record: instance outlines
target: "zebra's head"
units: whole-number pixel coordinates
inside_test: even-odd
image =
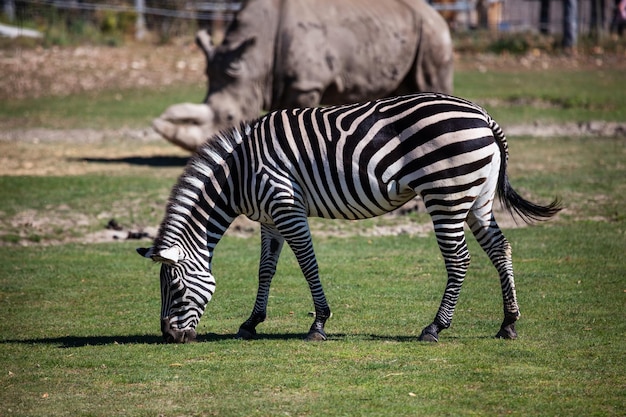
[[[196,341],[196,327],[215,289],[215,281],[213,275],[200,263],[191,257],[187,257],[182,249],[176,245],[172,247],[158,250],[153,247],[149,248],[138,248],[137,252],[144,257],[149,258],[156,262],[161,263],[160,277],[161,293],[161,330],[166,343],[183,343]]]

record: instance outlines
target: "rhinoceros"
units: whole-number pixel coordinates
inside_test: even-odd
[[[422,0],[248,0],[236,15],[219,46],[214,46],[207,31],[197,32],[196,41],[206,56],[208,84],[208,92],[202,104],[183,103],[170,106],[153,124],[154,129],[171,142],[192,152],[215,133],[246,120],[258,117],[263,110],[349,103],[418,91],[452,93],[453,53],[449,28],[439,13]]]

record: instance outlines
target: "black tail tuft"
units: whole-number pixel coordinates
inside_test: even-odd
[[[544,206],[533,203],[520,196],[512,187],[509,182],[508,178],[505,173],[499,182],[498,193],[500,200],[505,208],[512,214],[517,214],[527,223],[546,220],[552,217],[562,210],[561,201],[557,198],[548,205]]]
[[[553,202],[546,206],[538,205],[527,200],[520,196],[512,187],[509,181],[506,173],[508,158],[508,146],[506,138],[500,126],[485,112],[490,127],[493,132],[502,156],[502,165],[500,171],[498,182],[498,195],[500,200],[503,205],[512,215],[517,214],[527,223],[546,220],[552,217],[562,210],[562,206],[560,201],[557,197]]]

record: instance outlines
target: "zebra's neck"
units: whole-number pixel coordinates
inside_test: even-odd
[[[160,249],[176,246],[182,249],[186,256],[200,257],[208,264],[209,268],[214,248],[236,216],[228,196],[232,187],[231,174],[233,160],[232,154],[242,141],[242,131],[235,129],[214,137],[201,147],[188,164],[171,193],[164,218],[155,241],[155,248]]]

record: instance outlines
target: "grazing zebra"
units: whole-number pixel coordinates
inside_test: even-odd
[[[435,235],[445,262],[448,278],[442,301],[433,322],[422,331],[420,340],[437,341],[439,332],[449,327],[470,259],[464,233],[465,221],[499,273],[503,297],[504,320],[496,337],[515,339],[516,335],[514,324],[520,315],[516,297],[510,247],[494,219],[492,207],[496,193],[511,213],[515,212],[528,222],[549,218],[561,209],[557,200],[546,206],[536,205],[522,198],[512,188],[506,175],[507,143],[500,127],[483,109],[468,101],[446,95],[429,93],[405,96],[343,106],[274,111],[259,119],[213,137],[191,159],[172,191],[160,229],[152,247],[137,249],[140,254],[162,264],[160,273],[162,298],[161,325],[165,341],[186,342],[196,339],[195,328],[217,285],[210,270],[214,248],[236,216],[243,215],[261,224],[261,253],[257,296],[251,316],[239,327],[238,338],[253,338],[256,326],[265,320],[270,285],[284,241],[289,244],[309,285],[316,313],[306,340],[326,340],[324,326],[331,313],[320,282],[307,216],[343,219],[364,219],[392,211],[420,194],[433,221]]]

